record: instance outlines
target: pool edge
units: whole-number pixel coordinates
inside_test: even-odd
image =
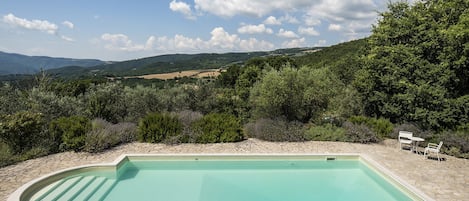
[[[370,168],[374,170],[382,176],[382,177],[390,182],[401,190],[413,198],[415,197],[424,201],[435,201],[434,199],[430,197],[420,190],[407,182],[391,171],[374,160],[366,154],[359,154],[360,158],[364,163],[366,165]]]
[[[362,161],[369,167],[376,171],[390,182],[394,185],[398,185],[401,190],[411,194],[413,199],[416,197],[422,200],[429,201],[434,201],[434,200],[418,189],[406,182],[398,176],[365,154],[351,153],[342,153],[312,154],[290,153],[265,153],[243,154],[222,153],[220,154],[123,154],[118,157],[112,162],[108,163],[92,164],[69,168],[53,172],[30,181],[20,187],[11,194],[7,199],[7,201],[19,201],[30,198],[41,188],[40,184],[49,184],[61,178],[78,172],[93,169],[105,169],[114,170],[118,174],[119,169],[127,160],[135,159],[164,158],[178,157],[179,158],[191,158],[195,157],[212,158],[216,158],[229,157],[235,159],[248,157],[253,159],[277,157],[295,157],[299,158],[314,157],[323,157],[324,161],[330,158],[349,159],[354,158]]]

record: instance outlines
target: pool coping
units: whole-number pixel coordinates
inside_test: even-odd
[[[134,158],[134,160],[138,158],[148,160],[152,158],[160,158],[171,159],[172,157],[185,158],[203,157],[204,158],[223,158],[229,157],[235,159],[244,159],[247,157],[254,159],[256,158],[289,157],[290,160],[293,157],[301,158],[322,157],[326,160],[338,158],[347,159],[353,158],[364,162],[364,164],[375,171],[388,181],[404,192],[413,199],[417,198],[418,199],[428,201],[434,201],[434,200],[418,189],[402,179],[397,175],[372,159],[367,154],[351,153],[341,153],[313,154],[291,153],[261,153],[239,154],[222,153],[216,154],[197,154],[123,154],[116,158],[113,162],[83,165],[53,172],[30,181],[23,185],[12,193],[8,198],[7,201],[19,201],[30,198],[46,184],[50,184],[62,178],[70,175],[87,171],[93,169],[102,170],[100,169],[113,170],[118,174],[119,169],[125,162]]]

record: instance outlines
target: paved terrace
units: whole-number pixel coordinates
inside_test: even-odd
[[[242,142],[218,144],[189,144],[173,145],[138,143],[133,143],[120,146],[106,152],[97,154],[67,152],[55,154],[23,162],[0,169],[0,199],[6,200],[9,195],[20,186],[35,178],[55,171],[80,165],[111,162],[124,153],[164,154],[173,153],[202,153],[206,154],[215,153],[243,154],[250,153],[305,153],[322,154],[345,153],[361,153],[365,154],[395,174],[400,176],[403,180],[412,185],[432,198],[439,201],[456,201],[469,200],[469,160],[460,159],[444,155],[445,161],[439,162],[437,160],[425,159],[422,155],[418,155],[405,150],[398,150],[397,140],[387,140],[380,144],[358,144],[338,142],[320,142],[316,141],[295,143],[277,143],[261,141],[256,139],[250,139]]]

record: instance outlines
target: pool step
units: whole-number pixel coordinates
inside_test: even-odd
[[[54,183],[39,192],[39,196],[31,200],[40,201],[54,201],[89,200],[103,200],[115,184],[115,180],[104,178],[106,177],[88,176],[78,176],[75,177],[64,179]]]
[[[60,182],[58,183],[47,192],[41,196],[37,199],[35,200],[42,201],[53,201],[60,197],[63,193],[67,191],[83,178],[84,177],[74,177],[72,178],[64,180],[66,181]]]
[[[57,200],[71,200],[73,199],[80,194],[82,190],[88,186],[96,177],[92,176],[85,176],[87,177],[83,177],[80,181],[70,188],[69,189],[68,191],[64,192],[63,193]]]
[[[90,196],[86,198],[86,200],[91,201],[99,201],[103,200],[114,186],[116,184],[115,180],[111,180],[107,179],[98,187],[100,188],[95,188],[95,190]]]
[[[79,201],[88,200],[99,188],[103,183],[107,181],[107,179],[103,177],[96,177],[93,182],[88,185],[80,194],[73,199],[74,200]]]

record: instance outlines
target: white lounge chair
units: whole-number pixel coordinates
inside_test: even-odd
[[[443,143],[443,141],[440,141],[439,144],[432,143],[428,143],[427,147],[425,148],[424,155],[425,159],[427,154],[429,152],[437,153],[436,154],[439,162],[440,160],[439,153]]]
[[[410,146],[412,151],[412,142],[411,137],[412,139],[413,134],[412,132],[404,131],[399,131],[398,141],[400,146],[400,149],[402,149],[402,145],[405,144]]]

